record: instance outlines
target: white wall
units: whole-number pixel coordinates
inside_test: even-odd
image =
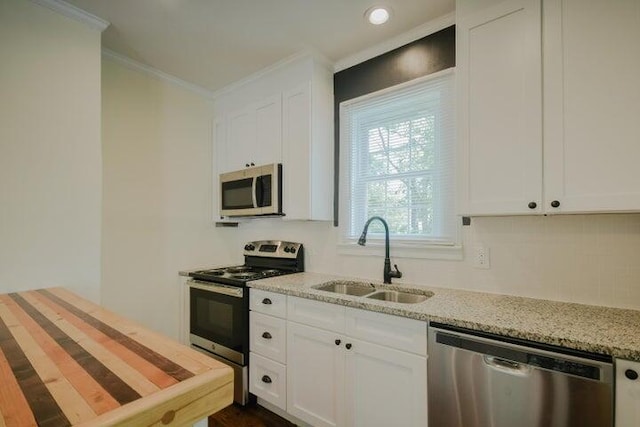
[[[215,228],[212,221],[212,180],[211,139],[212,105],[204,97],[147,74],[127,68],[109,59],[103,59],[103,149],[104,169],[102,287],[102,301],[105,306],[160,332],[176,337],[178,333],[179,293],[178,270],[227,264],[237,261],[240,247],[226,244],[232,237],[226,229]]]
[[[472,218],[471,226],[463,228],[464,261],[441,261],[395,258],[392,244],[391,257],[403,273],[403,278],[393,282],[462,289],[625,308],[640,309],[640,214],[613,214],[609,215],[582,215]],[[289,222],[278,219],[262,219],[239,225],[236,248],[246,241],[267,238],[304,242],[306,254],[306,270],[382,280],[383,247],[378,257],[340,255],[337,251],[338,230],[326,222]],[[472,255],[474,246],[482,244],[490,249],[491,268],[487,270],[473,268]]]
[[[88,298],[99,302],[100,272],[101,171],[100,122],[100,32],[26,0],[1,0],[0,5],[0,293],[51,286],[65,286]]]

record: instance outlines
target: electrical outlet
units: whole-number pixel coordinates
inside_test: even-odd
[[[490,269],[490,253],[489,248],[481,245],[475,247],[474,254],[474,267],[481,269]]]

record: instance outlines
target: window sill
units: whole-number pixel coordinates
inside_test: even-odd
[[[410,243],[406,242],[392,242],[391,249],[391,258],[398,258],[430,259],[439,260],[451,260],[458,261],[463,260],[463,249],[461,245],[442,245],[430,244],[426,242],[420,243],[414,242]],[[367,242],[367,246],[361,246],[354,242],[342,242],[337,245],[338,253],[342,255],[367,256],[377,256],[384,257],[385,246],[383,242]]]

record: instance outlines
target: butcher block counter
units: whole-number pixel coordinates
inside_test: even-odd
[[[51,288],[0,295],[0,426],[55,426],[84,425],[89,426],[120,425],[124,426],[189,425],[231,404],[233,399],[233,373],[230,367],[117,315],[62,288]]]

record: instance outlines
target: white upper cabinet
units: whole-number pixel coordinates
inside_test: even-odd
[[[255,106],[255,131],[256,133],[254,147],[250,147],[253,151],[248,151],[254,158],[255,165],[259,165],[282,162],[282,98],[279,93],[263,100]]]
[[[640,81],[637,77],[640,73],[640,3],[636,0],[543,0],[509,0],[499,3],[489,0],[459,0],[456,5],[458,16],[457,32],[458,128],[460,171],[458,213],[470,215],[504,215],[640,211],[640,168],[636,165],[640,154]]]
[[[458,14],[456,29],[457,51],[456,66],[458,102],[459,180],[459,213],[478,215],[505,214],[526,214],[540,211],[542,191],[541,31],[541,0],[511,0],[478,8],[476,0],[457,1]],[[528,207],[531,202],[536,203],[533,208]]]
[[[283,189],[283,204],[287,219],[333,220],[333,145],[328,141],[333,141],[333,110],[332,74],[326,70],[316,67],[313,79],[283,93],[283,166],[287,167],[283,172],[286,184]]]
[[[251,153],[250,149],[255,143],[256,130],[255,121],[255,113],[250,107],[245,109],[233,112],[228,115],[226,121],[227,132],[226,139],[220,142],[225,145],[226,157],[222,163],[223,168],[220,173],[228,172],[240,169],[244,167],[250,166],[251,158]]]
[[[640,211],[640,80],[640,0],[544,0],[544,96],[545,206],[548,213],[560,212],[564,213]],[[560,202],[557,208],[550,208],[552,201]]]
[[[307,220],[333,220],[333,72],[326,66],[309,55],[267,72],[236,87],[216,99],[214,124],[216,180],[220,173],[238,170],[248,166],[283,163],[283,203],[284,219]]]
[[[282,138],[281,125],[282,113],[281,98],[279,94],[267,98],[244,108],[228,113],[224,119],[226,126],[226,134],[217,141],[218,151],[221,155],[218,162],[219,173],[235,171],[247,167],[282,162],[281,143]]]

